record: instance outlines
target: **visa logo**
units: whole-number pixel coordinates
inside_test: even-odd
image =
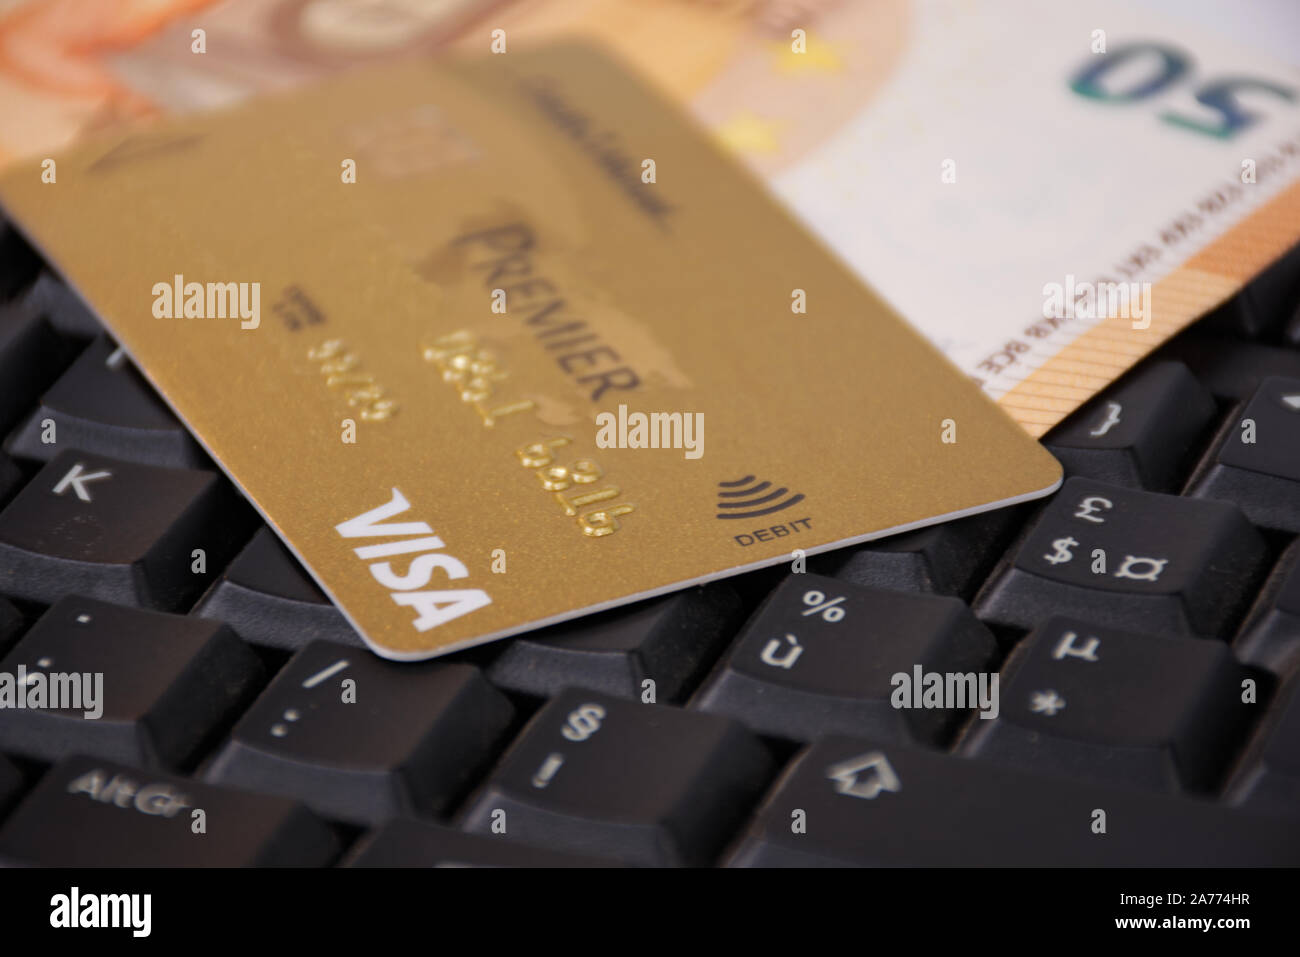
[[[491,597],[482,589],[448,590],[418,590],[429,584],[435,570],[441,569],[449,580],[468,578],[468,570],[461,561],[440,551],[445,545],[426,522],[386,522],[408,511],[410,504],[400,491],[393,487],[390,502],[334,526],[343,538],[383,538],[385,542],[357,547],[353,550],[359,559],[370,562],[369,572],[380,585],[390,590],[393,602],[410,607],[417,613],[412,626],[423,632],[491,604]],[[398,573],[387,559],[401,555],[413,555],[404,573]]]

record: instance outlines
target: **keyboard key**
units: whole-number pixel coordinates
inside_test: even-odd
[[[1300,347],[1300,305],[1298,305],[1294,313],[1286,325],[1283,332],[1283,340],[1289,345],[1293,347]]]
[[[101,334],[105,329],[95,316],[64,282],[47,269],[42,269],[30,287],[25,291],[20,300],[22,306],[45,317],[50,326],[60,335],[71,338],[89,340]]]
[[[1161,349],[1160,356],[1181,360],[1217,398],[1227,401],[1247,401],[1266,378],[1271,376],[1300,377],[1300,350],[1211,336],[1185,334],[1174,339]]]
[[[1244,287],[1239,293],[1197,324],[1199,328],[1254,338],[1270,334],[1300,307],[1300,245],[1296,245]]]
[[[303,806],[287,799],[223,788],[177,776],[77,755],[51,768],[0,829],[0,864],[75,867],[123,866],[161,867],[325,866],[339,854],[338,836]]]
[[[0,452],[0,505],[6,502],[18,489],[23,481],[22,471],[4,454]]]
[[[1292,681],[1271,707],[1268,721],[1260,730],[1253,745],[1242,760],[1239,771],[1228,790],[1228,798],[1231,803],[1253,810],[1300,816],[1300,682]]]
[[[466,831],[488,834],[505,827],[504,837],[526,843],[610,858],[625,863],[665,866],[709,862],[756,798],[774,767],[771,756],[757,739],[731,720],[661,705],[644,704],[573,688],[552,699],[531,721],[470,806],[463,821]]]
[[[863,587],[812,574],[791,574],[747,624],[732,652],[691,705],[693,709],[735,717],[760,734],[806,741],[832,731],[864,733],[888,740],[940,743],[971,708],[978,708],[978,672],[987,675],[997,655],[997,642],[960,599]],[[905,674],[920,696],[923,683],[915,680],[915,671],[972,675],[971,700],[961,709],[893,707],[897,673]]]
[[[1043,511],[1035,525],[981,591],[975,606],[977,616],[1004,626],[1029,629],[1056,613],[1092,620],[1098,625],[1159,635],[1217,637],[1227,631],[1243,611],[1269,560],[1266,542],[1233,505],[1132,490],[1079,478],[1070,478]]]
[[[16,767],[2,755],[0,755],[0,820],[3,820],[3,816],[12,806],[16,804],[23,788],[23,777]]]
[[[470,834],[450,828],[406,818],[392,820],[363,840],[344,865],[350,867],[521,867],[525,868],[578,867],[615,867],[615,862],[529,846],[513,840]]]
[[[9,647],[19,638],[24,622],[24,617],[14,605],[0,596],[0,655],[6,653]]]
[[[58,674],[73,678],[78,692],[75,707],[53,708],[53,700],[41,708],[12,710],[0,724],[0,748],[50,763],[79,752],[143,767],[184,767],[213,735],[253,699],[264,672],[257,656],[220,623],[114,605],[79,597],[68,597],[51,607],[0,664],[0,672],[32,678],[26,694],[39,687],[51,694]]]
[[[1237,505],[1255,525],[1295,533],[1300,531],[1300,378],[1291,379],[1272,377],[1264,381],[1244,408],[1226,424],[1202,466],[1189,483],[1188,495],[1229,501]]]
[[[1300,832],[1280,818],[1239,813],[1203,800],[1032,774],[1020,770],[906,746],[883,746],[866,740],[835,736],[817,742],[801,754],[756,816],[755,822],[729,857],[730,866],[1244,866],[1300,864]]]
[[[1300,668],[1300,539],[1286,550],[1264,588],[1234,644],[1237,655],[1243,661],[1281,675],[1288,674]]]
[[[8,301],[16,297],[34,281],[40,269],[41,263],[40,259],[22,235],[8,223],[0,223],[0,301]]]
[[[463,664],[390,662],[355,648],[317,640],[296,653],[234,728],[229,741],[206,772],[206,780],[298,798],[323,815],[369,825],[400,814],[432,815],[448,807],[491,756],[514,711],[505,696],[490,686],[476,668]]]
[[[1170,790],[1208,790],[1213,787],[1260,705],[1243,703],[1244,681],[1249,678],[1259,685],[1261,677],[1240,665],[1224,643],[1193,638],[1172,638],[1130,633],[1055,616],[1022,641],[1003,669],[999,714],[995,719],[973,721],[961,750],[965,755],[1135,785]]]
[[[858,585],[968,597],[973,592],[1007,543],[1022,515],[1020,509],[1004,508],[890,537],[859,547],[838,550],[811,560],[811,568]]]
[[[181,467],[200,465],[205,459],[198,446],[125,357],[107,338],[101,337],[92,342],[43,395],[34,413],[11,435],[5,446],[12,455],[45,461],[66,448],[101,454],[139,463]]]
[[[193,614],[226,622],[244,641],[295,650],[315,640],[328,640],[358,648],[364,647],[364,642],[338,609],[315,584],[268,527],[262,526],[195,607]]]
[[[177,611],[188,606],[251,530],[251,514],[216,473],[135,464],[86,453],[65,450],[48,463],[0,514],[0,592],[46,604],[73,593],[121,604]]]
[[[44,387],[54,379],[71,358],[71,350],[41,316],[26,308],[0,307],[0,384],[0,433],[8,432],[27,411]]]
[[[1141,367],[1070,418],[1044,438],[1044,444],[1061,461],[1068,475],[1082,476],[1119,485],[1156,491],[1175,491],[1191,453],[1217,416],[1213,397],[1180,362],[1161,361]]]
[[[740,598],[728,584],[720,583],[676,593],[538,631],[508,642],[487,673],[495,685],[520,693],[548,697],[569,686],[579,686],[641,701],[648,690],[654,692],[650,700],[662,703],[680,701],[686,688],[713,662],[738,625],[742,609]]]

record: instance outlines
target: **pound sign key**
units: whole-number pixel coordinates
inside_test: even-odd
[[[1074,476],[1066,480],[1059,494],[1044,507],[1033,525],[976,596],[974,611],[980,619],[1007,627],[1030,630],[1052,615],[1070,615],[1097,627],[1170,636],[1225,638],[1271,560],[1268,543],[1235,504],[1131,489]],[[1071,649],[1081,651],[1088,646],[1088,634],[1081,630]],[[1091,660],[1068,652],[1066,661]],[[1056,689],[1068,698],[1068,689]]]
[[[1087,496],[1080,501],[1074,517],[1098,524],[1104,524],[1105,519],[1097,515],[1100,511],[1113,509],[1113,502],[1106,498],[1099,496]]]

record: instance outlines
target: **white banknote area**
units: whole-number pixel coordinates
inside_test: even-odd
[[[1284,173],[1246,186],[1237,199],[1171,245],[1160,234],[1224,185],[1240,184],[1243,160],[1275,153],[1278,144],[1300,142],[1300,95],[1290,101],[1266,90],[1239,90],[1239,105],[1259,118],[1227,139],[1163,120],[1170,113],[1213,126],[1220,114],[1196,100],[1219,79],[1248,77],[1300,91],[1300,71],[1179,20],[1111,4],[1090,4],[1085,12],[1061,4],[1016,0],[998,5],[998,16],[981,16],[978,5],[958,0],[924,0],[915,4],[915,33],[886,89],[809,157],[776,176],[770,185],[814,231],[964,371],[981,380],[991,396],[999,397],[1090,325],[1076,318],[1006,370],[991,373],[984,361],[1043,315],[1045,284],[1110,279],[1153,283],[1300,175],[1294,158]],[[1097,60],[1089,45],[1100,28],[1111,53],[1131,43],[1155,43],[1178,50],[1187,63],[1181,75],[1150,95],[1126,102],[1092,100],[1070,89],[1072,78]],[[1165,69],[1158,53],[1147,53],[1108,71],[1098,82],[1115,92],[1139,88]],[[1146,245],[1160,250],[1157,258],[1123,270],[1127,260]]]

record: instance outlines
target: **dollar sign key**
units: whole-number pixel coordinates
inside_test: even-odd
[[[1044,555],[1043,558],[1050,563],[1057,564],[1069,561],[1074,557],[1070,549],[1080,543],[1072,537],[1056,538],[1052,543],[1055,553]]]

